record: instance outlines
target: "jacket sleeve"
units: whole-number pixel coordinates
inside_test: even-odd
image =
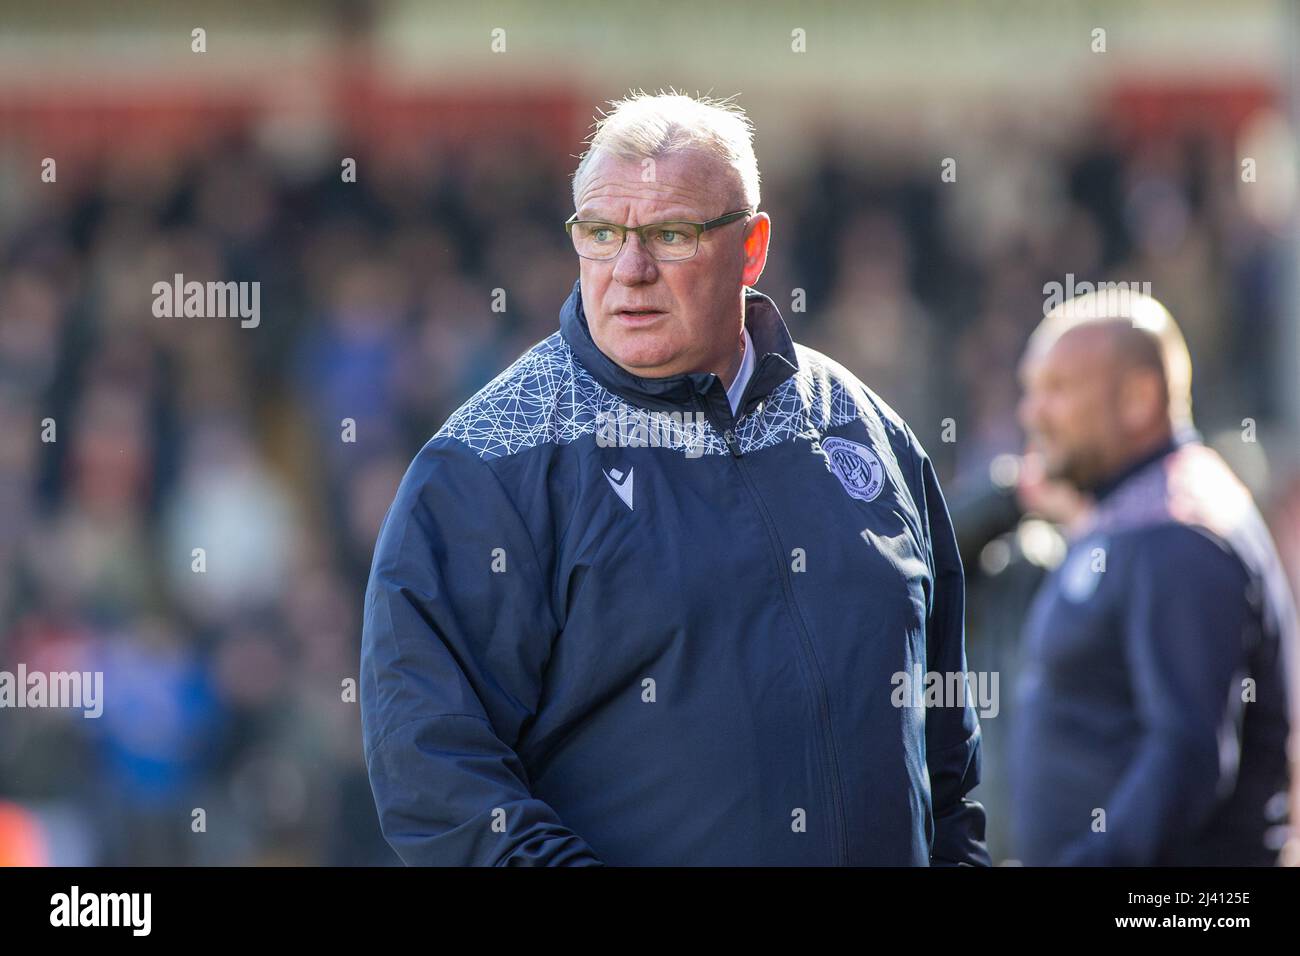
[[[1246,674],[1242,634],[1249,616],[1248,575],[1240,560],[1210,537],[1187,527],[1172,525],[1136,535],[1126,568],[1109,573],[1123,573],[1132,583],[1132,597],[1121,621],[1126,657],[1142,729],[1140,744],[1114,791],[1105,800],[1106,830],[1085,833],[1063,850],[1057,865],[1151,866],[1174,844],[1199,832],[1221,796],[1231,791],[1236,776],[1242,703],[1239,679]]]
[[[992,866],[985,842],[985,811],[981,804],[967,795],[979,783],[981,764],[979,720],[969,697],[962,707],[935,707],[926,709],[926,761],[929,775],[935,832],[931,850],[931,866]],[[967,673],[964,640],[964,575],[951,519],[930,458],[909,430],[916,453],[920,456],[922,509],[932,559],[934,584],[927,623],[927,669],[943,673]]]
[[[536,710],[556,625],[550,601],[550,588],[526,526],[492,469],[464,444],[443,436],[430,441],[412,462],[383,521],[373,558],[365,600],[361,660],[360,702],[367,767],[384,837],[407,865],[603,865],[589,845],[561,822],[553,808],[531,794],[527,772],[515,750],[521,729]]]

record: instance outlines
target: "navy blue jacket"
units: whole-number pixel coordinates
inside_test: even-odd
[[[385,518],[374,555],[365,605],[360,694],[366,758],[383,832],[405,863],[449,865],[709,865],[988,864],[982,807],[966,796],[979,780],[979,726],[974,706],[895,707],[895,674],[915,671],[965,672],[962,570],[945,504],[930,461],[905,422],[842,366],[794,342],[771,298],[746,289],[746,318],[758,362],[734,419],[720,378],[709,372],[643,380],[618,367],[591,341],[576,282],[556,332],[531,348],[456,411],[414,459]]]
[[[1014,712],[1013,809],[1018,855],[1028,865],[1269,865],[1275,861],[1286,812],[1291,695],[1288,673],[1297,637],[1289,588],[1266,527],[1246,490],[1219,457],[1191,432],[1132,466],[1097,490],[1097,506],[1089,527],[1077,536],[1060,567],[1044,582],[1027,620],[1020,692]]]

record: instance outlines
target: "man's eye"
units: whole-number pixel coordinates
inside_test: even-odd
[[[613,230],[606,227],[595,227],[591,232],[591,236],[595,241],[602,242],[612,240]]]
[[[667,244],[677,244],[682,237],[682,233],[676,230],[665,229],[658,231],[657,238],[661,241]]]

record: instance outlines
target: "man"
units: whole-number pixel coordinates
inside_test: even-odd
[[[1021,369],[1025,389],[1019,415],[1046,475],[1086,496],[1087,508],[1071,527],[1072,541],[1062,564],[1042,585],[1027,621],[1016,721],[1013,793],[1018,856],[1028,865],[1269,865],[1276,861],[1286,816],[1288,777],[1287,740],[1294,717],[1294,676],[1288,677],[1296,636],[1294,607],[1269,534],[1249,494],[1217,454],[1202,444],[1191,419],[1191,362],[1178,326],[1160,302],[1137,293],[1103,291],[1069,300],[1050,312],[1031,339]]]
[[[601,122],[574,176],[575,215],[566,226],[581,268],[555,333],[535,345],[460,408],[421,450],[403,480],[379,535],[365,606],[361,695],[365,748],[383,833],[407,864],[546,865],[709,865],[986,864],[983,807],[966,796],[979,780],[979,731],[974,707],[895,706],[897,673],[964,672],[963,579],[948,514],[929,459],[899,417],[843,367],[792,340],[773,300],[751,288],[763,271],[770,237],[747,118],[730,103],[672,95],[639,95],[619,103]]]

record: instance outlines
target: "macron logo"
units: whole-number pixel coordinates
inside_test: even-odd
[[[604,473],[611,486],[630,510],[634,510],[633,501],[633,469],[629,468],[626,474],[617,469],[612,469]]]

